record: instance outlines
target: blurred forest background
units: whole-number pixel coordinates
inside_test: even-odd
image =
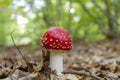
[[[120,80],[120,0],[0,0],[0,80],[72,80]],[[70,34],[73,40],[73,49],[69,52],[67,52],[71,54],[63,54],[64,71],[70,71],[72,72],[66,72],[67,75],[60,76],[56,76],[55,71],[51,71],[48,65],[49,63],[49,55],[50,51],[40,48],[40,37],[50,28],[55,26],[62,27],[67,30]],[[15,42],[17,46],[14,47],[14,45],[10,35],[11,31]],[[33,69],[34,72],[30,73],[30,69]],[[46,79],[49,77],[51,79]],[[69,73],[71,74],[70,77]],[[79,79],[72,79],[77,78]]]
[[[99,41],[108,39],[112,39],[119,38],[120,34],[120,15],[119,17],[120,11],[120,0],[0,0],[0,46],[9,46],[13,45],[13,43],[10,36],[10,32],[14,30],[13,37],[14,35],[14,39],[17,45],[30,44],[37,46],[40,44],[39,40],[43,33],[49,28],[55,26],[59,26],[64,28],[67,30],[68,30],[74,41],[78,40],[89,41]]]

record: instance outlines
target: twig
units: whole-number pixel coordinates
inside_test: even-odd
[[[76,67],[70,66],[71,69],[75,71],[82,70],[86,71],[87,73],[88,71],[91,76],[92,74],[92,73],[89,69],[81,67]]]
[[[66,74],[73,74],[77,75],[88,76],[94,78],[98,80],[105,80],[103,78],[99,77],[98,76],[94,74],[90,74],[87,72],[74,71],[65,71],[61,73]]]
[[[86,70],[84,71],[89,72],[90,75],[92,75],[92,73],[89,69],[85,68],[78,68],[81,70]]]
[[[15,48],[16,48],[19,53],[22,57],[28,67],[28,71],[31,72],[35,71],[33,70],[33,66],[27,61],[25,57],[19,49],[15,43],[14,39],[12,34],[13,34],[14,31],[10,32],[10,35]]]

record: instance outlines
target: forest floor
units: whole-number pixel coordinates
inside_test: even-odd
[[[73,50],[70,52],[66,54],[64,54],[64,71],[63,73],[64,75],[57,76],[54,72],[47,70],[41,70],[41,66],[43,66],[43,64],[41,62],[42,57],[42,53],[40,49],[33,50],[33,49],[28,46],[21,46],[18,48],[22,51],[21,52],[25,54],[27,60],[30,64],[30,68],[31,67],[33,71],[29,71],[27,66],[24,60],[20,55],[16,49],[15,47],[10,47],[5,49],[0,52],[0,80],[120,80],[120,40],[107,40],[105,41],[95,42],[91,43],[85,42],[78,42],[74,43]]]

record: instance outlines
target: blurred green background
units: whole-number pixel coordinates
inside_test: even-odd
[[[14,30],[14,34],[13,32],[14,39],[17,45],[23,45],[30,44],[38,46],[40,44],[39,41],[40,37],[45,31],[51,27],[56,26],[62,27],[66,29],[70,34],[75,42],[76,40],[93,41],[99,41],[107,39],[114,39],[119,37],[120,33],[120,7],[120,0],[0,0],[0,46],[9,46],[13,45],[10,35],[10,32]]]

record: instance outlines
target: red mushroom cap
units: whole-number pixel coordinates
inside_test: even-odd
[[[52,27],[54,28],[50,28],[43,36],[41,40],[42,46],[47,49],[50,50],[63,50],[67,51],[71,50],[72,46],[72,40],[68,32],[62,28],[56,27]]]

